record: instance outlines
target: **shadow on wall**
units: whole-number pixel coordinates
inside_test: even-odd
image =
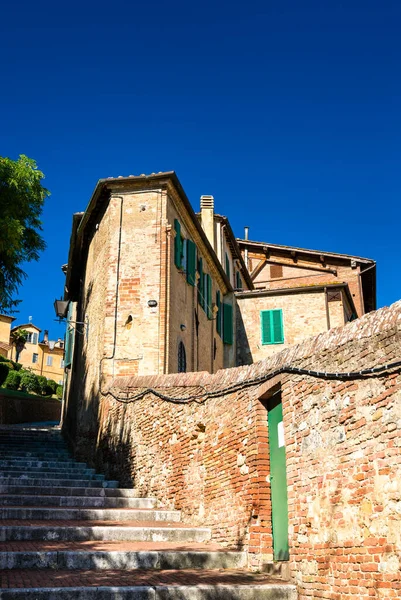
[[[237,366],[250,365],[254,362],[251,350],[249,344],[248,339],[241,312],[239,307],[237,304],[236,317],[236,337],[237,343],[236,354]]]

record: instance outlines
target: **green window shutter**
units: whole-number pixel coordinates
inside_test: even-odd
[[[178,269],[181,269],[182,265],[182,253],[183,247],[182,249],[181,230],[181,226],[178,220],[176,218],[174,221],[175,236],[174,241],[174,256],[175,264]]]
[[[269,310],[261,311],[261,336],[263,345],[270,344],[279,344],[284,342],[283,321],[281,308],[274,310]]]
[[[196,263],[196,246],[192,240],[188,239],[187,242],[187,281],[190,285],[195,286],[195,281],[196,281],[195,277]]]
[[[223,303],[223,342],[226,344],[233,344],[233,310],[230,304]]]
[[[70,320],[72,315],[72,303],[70,302],[68,310],[67,321],[67,326],[65,338],[64,366],[67,367],[71,365],[72,361],[73,350],[74,340],[74,327],[70,324]]]
[[[230,281],[230,264],[228,255],[226,252],[225,257],[225,262],[226,266],[225,270],[227,275]]]
[[[206,309],[208,319],[210,319],[211,320],[213,315],[212,310],[212,281],[211,277],[208,273],[206,276],[207,286],[206,294],[207,306],[207,311]]]
[[[242,289],[242,283],[241,276],[239,271],[237,271],[236,274],[236,288],[238,289]]]
[[[203,262],[201,256],[198,261],[198,271],[199,275],[198,288],[198,302],[202,307],[203,305]]]
[[[217,313],[216,328],[217,333],[221,336],[222,330],[222,312],[221,308],[220,291],[216,291],[216,304],[218,311]]]

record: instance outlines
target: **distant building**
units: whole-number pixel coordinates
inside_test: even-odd
[[[254,290],[235,293],[239,310],[237,324],[237,359],[239,364],[250,364],[307,338],[332,328],[340,326],[376,308],[376,264],[374,260],[355,256],[252,241],[245,239],[236,239],[250,274]]]
[[[56,341],[48,341],[48,330],[44,330],[43,340],[39,342],[40,328],[31,323],[16,326],[11,329],[11,333],[20,330],[24,330],[29,334],[24,347],[18,358],[18,362],[38,375],[44,376],[55,381],[59,384],[63,384],[64,370],[64,340],[60,339]],[[12,354],[9,356],[16,361],[16,350],[12,347]]]
[[[16,318],[2,314],[0,314],[0,355],[9,358],[11,354],[10,333],[12,323]]]

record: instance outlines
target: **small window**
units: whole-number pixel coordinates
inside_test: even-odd
[[[63,380],[59,380],[58,383],[58,385],[63,385]]]
[[[282,310],[280,309],[273,310],[265,310],[260,312],[261,324],[261,337],[262,345],[275,344],[280,344],[284,343],[283,321]]]
[[[33,353],[32,359],[32,363],[38,363],[38,355],[37,353]]]
[[[60,368],[64,368],[65,364],[63,359],[61,359],[60,366]]]
[[[28,343],[32,343],[32,335],[33,335],[31,332],[27,334],[26,341]]]
[[[51,356],[47,356],[46,365],[48,366],[52,366],[53,364],[53,357]]]
[[[233,342],[233,307],[227,303],[223,303],[223,343],[231,345]]]
[[[186,371],[186,356],[185,347],[182,341],[180,341],[178,348],[178,373],[185,373]]]
[[[216,329],[217,333],[221,338],[222,328],[222,308],[221,301],[220,292],[221,291],[217,290],[216,295],[216,305],[217,309],[216,324]]]
[[[196,245],[192,240],[188,239],[186,242],[186,275],[187,281],[190,285],[195,286],[196,279],[195,275],[196,267]]]
[[[230,277],[230,262],[227,252],[225,255],[225,270],[228,278],[231,282]]]
[[[237,271],[236,274],[236,289],[242,289],[242,281],[241,276],[239,271]]]
[[[282,265],[271,265],[270,268],[270,278],[273,279],[282,278],[283,276],[283,269]]]

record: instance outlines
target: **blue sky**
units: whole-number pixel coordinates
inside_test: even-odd
[[[398,268],[400,203],[401,117],[401,3],[397,1],[348,1],[212,2],[78,2],[39,2],[4,3],[0,25],[2,68],[0,103],[0,155],[15,158],[22,153],[34,158],[46,175],[45,183],[52,193],[43,213],[44,236],[48,245],[39,263],[26,265],[28,278],[20,291],[22,302],[17,322],[27,322],[29,315],[39,327],[50,329],[51,337],[63,336],[63,326],[54,322],[53,301],[64,289],[60,267],[67,259],[72,213],[84,209],[98,179],[103,177],[175,170],[196,210],[201,194],[214,194],[217,212],[229,216],[235,234],[242,238],[244,225],[249,225],[251,239],[365,256],[378,261],[378,307],[401,298]]]

